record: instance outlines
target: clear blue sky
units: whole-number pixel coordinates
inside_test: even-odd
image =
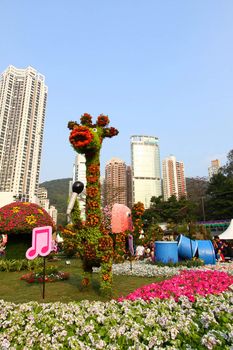
[[[130,136],[138,134],[158,136],[160,144],[161,160],[171,154],[184,163],[186,176],[207,176],[207,169],[212,159],[219,158],[224,165],[227,154],[233,147],[233,0],[62,0],[1,0],[0,5],[0,72],[5,70],[10,63],[19,68],[25,68],[30,65],[46,76],[46,83],[49,89],[42,157],[40,181],[71,177],[75,153],[69,143],[67,124],[69,120],[78,120],[85,111],[92,114],[94,118],[101,113],[108,114],[111,121],[111,125],[119,129],[119,136],[104,141],[101,156],[102,169],[111,157],[118,157],[130,165]]]

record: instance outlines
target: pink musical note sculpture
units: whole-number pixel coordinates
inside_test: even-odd
[[[48,255],[52,250],[52,227],[50,226],[46,226],[42,227],[38,227],[33,229],[32,234],[32,246],[27,250],[26,255],[27,259],[31,260],[35,258],[39,255],[44,257]]]

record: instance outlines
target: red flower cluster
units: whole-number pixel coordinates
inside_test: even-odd
[[[108,117],[108,116],[103,115],[99,115],[97,119],[97,125],[100,126],[104,127],[104,126],[108,125],[110,121]]]
[[[82,125],[84,125],[91,126],[92,124],[92,116],[90,114],[86,113],[85,113],[81,116],[80,120]]]
[[[92,200],[88,200],[87,203],[88,208],[93,209],[98,209],[99,205],[97,201]]]
[[[100,170],[100,166],[95,164],[91,164],[88,168],[88,171],[89,173],[94,175],[99,174]]]
[[[0,209],[0,233],[31,233],[33,228],[37,227],[48,226],[52,226],[54,229],[54,223],[52,219],[48,213],[42,208],[36,204],[27,202],[14,202],[1,208]]]
[[[92,176],[94,175],[90,176],[87,176],[87,182],[90,183],[96,183],[98,181],[98,177],[96,176]]]
[[[100,219],[98,215],[96,214],[88,214],[87,222],[88,226],[94,227],[95,226],[99,225],[100,221]]]
[[[99,192],[98,188],[96,187],[88,187],[86,190],[87,196],[89,196],[91,198],[96,197]]]
[[[110,138],[117,135],[119,132],[116,128],[112,127],[104,129],[103,130],[103,136],[106,137]]]
[[[103,251],[107,250],[112,249],[113,245],[113,242],[111,238],[112,237],[106,236],[102,237],[100,237],[98,241],[99,245],[99,250]]]
[[[69,277],[69,273],[65,272],[62,272],[58,271],[60,272],[49,274],[50,275],[45,275],[45,282],[54,282],[63,280],[67,280]],[[24,275],[19,279],[24,280],[29,283],[43,283],[43,278],[42,274],[38,274],[31,272],[29,273]]]
[[[71,131],[69,139],[71,144],[76,148],[81,148],[86,146],[90,144],[94,137],[87,126],[75,126],[73,130]]]

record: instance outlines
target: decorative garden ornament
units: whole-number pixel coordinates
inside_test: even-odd
[[[80,125],[75,121],[70,121],[67,127],[71,130],[69,140],[75,151],[86,156],[86,178],[87,182],[86,187],[86,220],[84,228],[77,232],[77,236],[80,242],[80,250],[79,252],[83,262],[83,268],[86,273],[83,280],[83,285],[88,285],[89,278],[87,274],[92,272],[92,267],[97,266],[101,266],[101,290],[105,293],[111,292],[112,278],[112,267],[113,243],[111,237],[106,232],[102,226],[101,200],[100,183],[100,151],[104,138],[110,138],[118,134],[118,130],[112,127],[108,127],[109,121],[108,116],[100,115],[97,118],[96,123],[92,124],[92,116],[86,113],[80,117]]]

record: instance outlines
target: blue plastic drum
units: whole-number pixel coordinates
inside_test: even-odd
[[[203,260],[205,264],[209,264],[214,265],[216,264],[216,260],[214,248],[212,242],[209,240],[197,240],[198,248],[198,254],[199,258]]]
[[[155,261],[161,262],[164,263],[168,263],[172,262],[173,263],[177,263],[178,261],[178,249],[177,242],[175,241],[156,241],[155,244]]]
[[[196,240],[192,240],[189,238],[183,235],[180,235],[178,238],[178,254],[181,259],[191,259],[196,255],[197,251],[198,245]]]

